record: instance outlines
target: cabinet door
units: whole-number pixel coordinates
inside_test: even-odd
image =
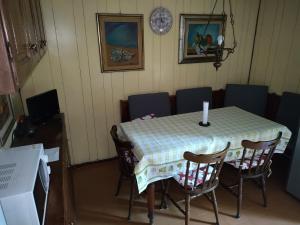
[[[21,0],[2,0],[2,19],[4,23],[7,39],[9,43],[9,47],[13,58],[12,65],[17,74],[18,78],[17,84],[21,85],[24,83],[27,76],[31,71],[35,62],[38,61],[38,52],[36,48],[37,42],[35,31],[33,24],[33,19],[31,14],[29,1]]]
[[[32,13],[35,30],[35,32],[37,40],[37,45],[40,56],[41,58],[44,54],[46,49],[46,41],[44,28],[43,21],[42,13],[41,11],[40,0],[30,0],[31,8],[31,13]]]
[[[41,57],[45,54],[46,46],[46,40],[44,28],[42,13],[41,9],[40,0],[30,0],[31,2],[31,8],[34,20],[35,30],[38,43],[39,53]]]
[[[6,40],[4,34],[5,33],[2,24],[0,20],[0,95],[11,93],[16,91],[16,86],[13,72],[11,67],[10,60],[10,56],[8,50],[7,52],[7,47]]]
[[[31,61],[33,65],[33,66],[37,64],[40,58],[39,53],[39,46],[37,34],[35,23],[35,10],[33,10],[32,6],[29,0],[19,0],[17,1],[22,2],[22,5],[24,13],[24,19],[26,23],[26,30],[29,40],[29,46],[31,57]]]

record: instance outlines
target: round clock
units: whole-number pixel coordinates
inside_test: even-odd
[[[171,12],[167,9],[162,7],[158,7],[153,10],[150,17],[150,26],[153,31],[154,32],[158,34],[164,34],[168,32],[171,29],[172,25],[172,17]]]

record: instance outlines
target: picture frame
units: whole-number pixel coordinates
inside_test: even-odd
[[[180,14],[179,50],[178,59],[178,64],[191,63],[195,63],[212,62],[216,60],[216,55],[215,57],[214,51],[217,46],[217,37],[220,35],[225,33],[226,15],[191,14]]]
[[[14,116],[11,100],[9,95],[0,95],[0,146],[3,146],[5,143],[13,126],[15,121]]]
[[[144,19],[142,14],[108,14],[96,13],[97,21],[99,44],[99,48],[101,68],[101,72],[125,71],[134,70],[144,70],[144,28],[143,30]]]

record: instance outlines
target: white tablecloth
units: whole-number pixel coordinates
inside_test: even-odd
[[[241,157],[242,151],[241,141],[245,139],[254,141],[265,140],[270,140],[276,138],[279,131],[284,132],[281,141],[276,150],[277,153],[283,153],[291,136],[291,132],[287,127],[243,110],[237,107],[226,107],[224,108],[214,109],[209,111],[209,122],[212,124],[208,127],[201,127],[198,124],[202,117],[202,112],[198,112],[176,115],[145,120],[137,120],[120,124],[121,129],[127,139],[133,143],[134,147],[133,151],[136,157],[139,161],[135,168],[135,173],[139,192],[144,191],[149,183],[170,177],[185,167],[185,162],[183,158],[183,154],[186,150],[198,154],[211,154],[223,150],[228,142],[232,143],[226,157],[226,161],[233,160]]]

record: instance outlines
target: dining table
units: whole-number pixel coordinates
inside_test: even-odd
[[[230,148],[227,153],[225,161],[231,161],[241,158],[243,151],[241,144],[242,140],[258,141],[275,139],[280,131],[282,134],[282,138],[276,148],[275,153],[284,153],[291,136],[291,131],[285,126],[241,109],[235,106],[226,107],[209,110],[208,116],[209,126],[201,126],[201,122],[203,114],[203,111],[168,116],[143,120],[144,119],[138,119],[120,124],[120,136],[134,144],[133,153],[138,161],[134,171],[136,177],[136,181],[139,193],[147,190],[147,198],[148,216],[150,224],[153,224],[154,220],[155,182],[173,177],[176,174],[185,170],[186,162],[183,157],[184,152],[189,151],[198,154],[212,154],[220,151],[224,149],[228,142],[230,142]]]

